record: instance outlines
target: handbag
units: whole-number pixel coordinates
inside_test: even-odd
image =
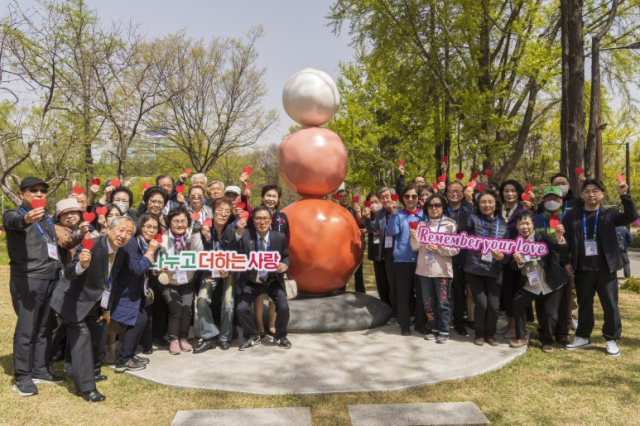
[[[289,279],[288,273],[284,272],[284,279],[286,294],[287,299],[292,299],[296,297],[297,297],[298,293],[297,285],[296,281],[290,278]]]

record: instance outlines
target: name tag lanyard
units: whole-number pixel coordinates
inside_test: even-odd
[[[458,225],[459,222],[459,218],[461,207],[459,207],[457,211],[456,209],[456,216],[455,220]],[[452,207],[448,207],[448,213],[449,217],[453,218],[453,211]]]
[[[43,230],[39,223],[39,221],[34,223],[36,226],[40,233],[43,238],[48,243],[56,244],[56,237],[55,230],[51,221],[48,217],[45,217],[45,220],[50,227],[51,227],[52,233],[52,240],[49,239],[49,238]],[[28,214],[28,212],[25,208],[21,206],[19,209],[26,214]]]
[[[278,227],[277,231],[280,232],[281,232],[281,227],[282,225],[279,213],[276,209],[274,216],[276,217],[276,222],[277,220]],[[270,228],[271,231],[273,228],[273,219]]]
[[[496,227],[495,238],[497,239],[499,235],[500,222],[499,219],[496,219]],[[481,218],[483,230],[483,237],[487,238],[485,226],[485,222],[484,218]]]
[[[586,242],[588,240],[587,227],[586,213],[584,209],[583,210],[583,218],[584,238]],[[592,240],[596,239],[598,223],[600,209],[598,209],[596,213],[594,228],[593,236]]]
[[[440,227],[442,222],[443,216],[441,216],[439,220],[436,232],[439,232]],[[427,225],[430,226],[430,218],[428,218],[427,221]]]

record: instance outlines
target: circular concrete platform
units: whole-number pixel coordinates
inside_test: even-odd
[[[412,336],[400,336],[398,326],[386,325],[375,329],[337,333],[295,334],[288,335],[294,348],[287,350],[280,348],[271,342],[265,342],[246,351],[238,351],[239,342],[235,342],[231,349],[223,351],[218,348],[199,354],[186,353],[171,356],[164,347],[148,357],[152,360],[145,370],[129,373],[135,376],[170,386],[208,389],[259,394],[281,394],[286,393],[309,394],[394,390],[409,388],[450,380],[467,378],[500,368],[525,352],[527,348],[511,349],[503,338],[499,347],[473,345],[471,336],[461,337],[453,333],[448,343],[442,344],[424,340],[422,335],[414,332]]]

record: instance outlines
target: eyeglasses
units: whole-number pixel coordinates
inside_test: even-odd
[[[173,219],[171,222],[171,224],[177,225],[184,224],[188,224],[188,220],[186,219],[181,219],[183,220],[177,219]]]
[[[254,217],[254,221],[259,222],[267,222],[271,220],[271,218],[267,217]]]
[[[418,195],[404,195],[404,199],[412,199],[416,200],[418,199]]]
[[[35,194],[37,193],[41,193],[46,195],[47,194],[47,190],[42,188],[27,188],[26,190],[31,193]]]
[[[429,204],[428,207],[431,208],[442,208],[442,204],[438,203],[440,204]]]

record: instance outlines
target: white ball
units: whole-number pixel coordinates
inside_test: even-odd
[[[282,99],[284,109],[291,118],[298,123],[304,126],[320,126],[326,123],[334,116],[338,109],[340,104],[340,97],[337,86],[332,78],[325,72],[311,68],[307,68],[293,75],[287,82],[283,90]]]

